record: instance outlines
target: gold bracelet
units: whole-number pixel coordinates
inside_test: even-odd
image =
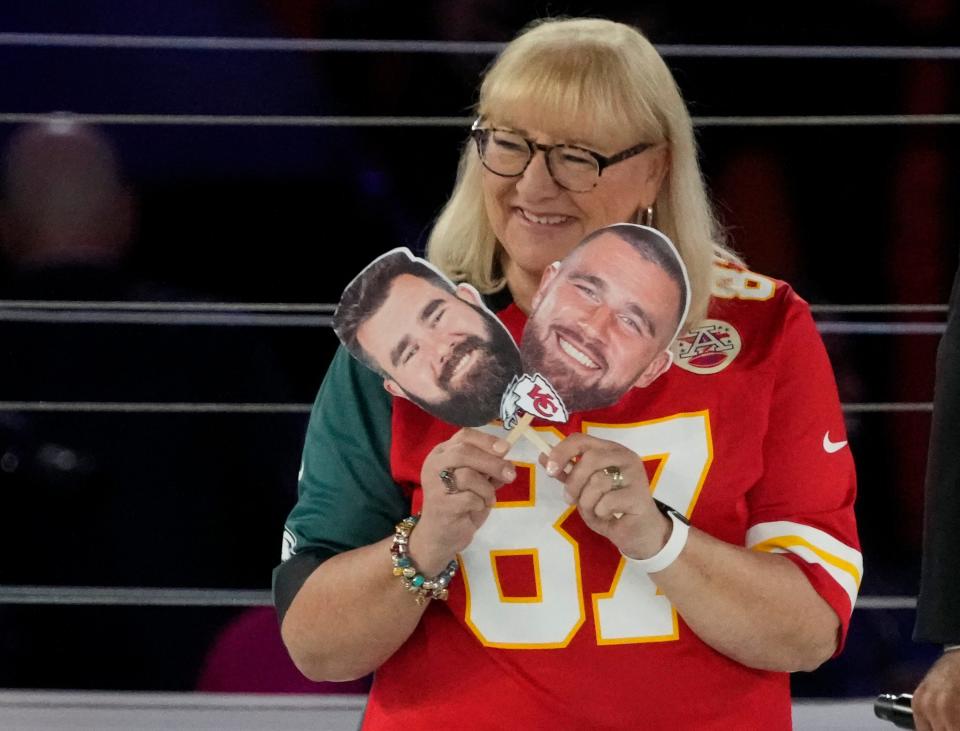
[[[419,572],[409,555],[408,548],[409,538],[419,519],[419,515],[413,515],[396,524],[393,542],[390,549],[393,565],[393,574],[400,578],[401,583],[410,593],[414,594],[416,603],[421,606],[429,599],[448,600],[448,585],[457,571],[458,565],[456,559],[450,561],[444,570],[434,577],[428,578]]]

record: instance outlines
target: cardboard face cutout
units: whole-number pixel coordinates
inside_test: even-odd
[[[509,384],[521,374],[521,362],[516,343],[496,316],[483,305],[479,293],[469,284],[456,285],[431,265],[405,248],[397,248],[379,257],[361,271],[345,289],[334,317],[334,330],[350,354],[384,377],[384,387],[395,396],[407,398],[441,420],[460,426],[480,426],[497,418],[503,395]]]
[[[670,367],[673,358],[669,349],[687,317],[690,287],[686,269],[671,240],[655,229],[633,224],[618,224],[595,231],[563,260],[545,270],[519,350],[507,331],[470,285],[455,285],[427,261],[414,257],[407,248],[397,248],[375,259],[346,287],[334,317],[334,330],[350,353],[384,377],[384,386],[391,394],[411,400],[436,417],[458,426],[480,426],[499,417],[507,429],[526,424],[534,417],[564,423],[572,412],[611,406],[633,387],[646,387]]]
[[[689,306],[689,282],[686,269],[671,240],[655,229],[633,224],[615,224],[592,233],[561,262],[554,263],[544,273],[520,347],[525,378],[547,383],[561,402],[557,414],[611,406],[633,387],[646,387],[670,367],[672,356],[668,349],[685,321]],[[505,424],[510,416],[508,407],[502,414]],[[505,405],[520,401],[504,396]],[[535,415],[550,418],[541,412]]]

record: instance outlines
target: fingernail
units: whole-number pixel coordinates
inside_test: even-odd
[[[511,467],[506,467],[502,473],[504,478],[506,482],[512,482],[516,479],[517,475],[515,469]]]
[[[552,461],[548,461],[546,468],[548,475],[554,476],[558,474],[560,468],[557,463]]]
[[[510,448],[510,444],[504,440],[496,440],[493,445],[493,449],[496,453],[501,454],[505,454]]]

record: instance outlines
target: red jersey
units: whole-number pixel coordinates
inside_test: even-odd
[[[537,450],[521,438],[509,455],[518,464],[518,481],[498,491],[498,503],[459,558],[461,569],[450,588],[449,602],[432,602],[412,637],[377,671],[364,722],[364,729],[507,728],[790,729],[789,674],[749,669],[706,646],[688,627],[646,573],[625,562],[611,542],[587,529],[576,511],[562,500],[562,487],[537,463]],[[863,570],[854,518],[855,474],[832,370],[806,303],[784,283],[729,266],[710,306],[708,319],[678,340],[673,367],[647,388],[633,389],[613,407],[575,414],[567,424],[536,426],[548,442],[578,431],[624,444],[645,459],[655,497],[688,516],[692,526],[728,543],[790,556],[840,618],[843,641]],[[399,398],[393,403],[391,468],[395,482],[411,492],[417,510],[420,468],[429,451],[456,430]],[[513,305],[499,314],[518,342],[527,319]]]

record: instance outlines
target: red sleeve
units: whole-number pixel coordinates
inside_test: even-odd
[[[856,491],[855,470],[831,365],[807,304],[788,288],[783,302],[786,309],[779,340],[769,422],[763,445],[764,477],[748,496],[749,524],[745,545],[756,550],[784,553],[802,569],[818,593],[830,604],[842,622],[837,651],[841,650],[862,576],[862,560],[853,509]]]

